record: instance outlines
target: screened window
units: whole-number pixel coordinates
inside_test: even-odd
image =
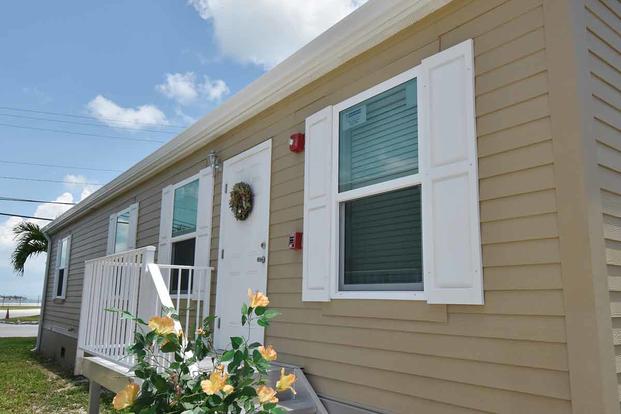
[[[70,238],[66,237],[59,242],[58,246],[56,279],[55,288],[55,296],[59,298],[64,298],[65,296],[66,282],[69,258]]]
[[[422,267],[421,190],[419,176],[417,94],[416,77],[353,104],[339,112],[338,173],[338,181],[340,260],[339,291],[394,291],[423,290]]]
[[[413,174],[418,173],[418,128],[416,96],[416,79],[411,80],[368,99],[341,112],[339,118],[339,193]]]
[[[130,210],[125,210],[116,216],[115,230],[114,251],[115,253],[122,252],[128,250],[128,245],[130,226],[129,222],[130,218]]]
[[[175,237],[194,232],[196,231],[199,180],[197,179],[174,190],[173,222],[172,227],[172,237]]]

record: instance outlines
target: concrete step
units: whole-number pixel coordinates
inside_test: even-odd
[[[299,400],[290,400],[281,402],[277,405],[284,409],[286,413],[297,414],[316,414],[317,410],[314,403],[308,400]]]

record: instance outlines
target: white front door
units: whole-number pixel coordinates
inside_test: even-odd
[[[223,164],[222,189],[219,238],[219,255],[217,277],[216,315],[221,319],[216,323],[215,337],[215,346],[220,349],[227,348],[231,336],[241,336],[248,337],[249,332],[247,327],[241,327],[241,304],[248,301],[247,292],[248,288],[265,292],[267,284],[267,268],[271,159],[271,139],[227,160]],[[234,185],[240,182],[244,182],[250,185],[253,193],[253,207],[249,216],[241,221],[235,218],[229,206],[230,192]],[[263,341],[264,329],[253,325],[250,335],[250,341]]]

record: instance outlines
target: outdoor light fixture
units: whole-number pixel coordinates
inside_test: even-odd
[[[212,166],[215,171],[219,170],[220,168],[220,161],[215,151],[211,150],[208,154],[208,161],[210,166]]]

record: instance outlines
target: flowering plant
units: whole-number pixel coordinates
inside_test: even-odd
[[[281,414],[285,411],[277,406],[278,400],[277,393],[289,390],[294,393],[293,385],[296,379],[294,374],[287,374],[283,368],[274,389],[268,384],[267,379],[270,362],[276,360],[278,354],[271,345],[265,346],[258,342],[250,343],[245,337],[231,337],[230,347],[222,353],[215,352],[212,340],[214,316],[206,317],[197,331],[195,341],[190,340],[183,335],[174,309],[165,309],[165,316],[151,318],[148,323],[126,312],[122,313],[122,318],[134,320],[140,328],[135,335],[135,340],[128,350],[130,354],[135,356],[137,361],[133,369],[136,377],[142,380],[142,385],[130,383],[114,397],[113,404],[115,409],[138,414],[168,413],[173,414]],[[253,323],[266,328],[279,313],[268,308],[269,300],[263,293],[248,290],[249,304],[244,303],[241,310],[241,325],[250,328]]]

